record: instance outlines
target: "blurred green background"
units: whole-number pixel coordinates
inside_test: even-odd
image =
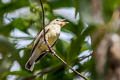
[[[43,71],[47,69],[51,70],[47,73],[36,78],[31,78],[31,80],[80,80],[84,80],[72,72],[69,68],[65,66],[55,57],[50,54],[47,55],[42,58],[35,66],[35,68],[33,72],[27,71],[24,67],[26,62],[30,56],[30,52],[35,38],[42,28],[42,17],[40,5],[39,0],[0,0],[0,80],[21,80],[32,75],[37,73],[38,72]],[[43,2],[44,7],[45,11],[45,21],[46,25],[52,20],[56,18],[63,18],[67,19],[70,23],[63,28],[59,39],[57,43],[54,48],[58,55],[62,58],[76,70],[83,74],[85,76],[90,80],[94,80],[95,75],[96,76],[95,72],[94,63],[94,59],[90,56],[89,56],[93,51],[92,47],[91,46],[91,41],[90,34],[94,32],[95,28],[104,22],[108,23],[111,18],[113,11],[119,6],[120,2],[120,0],[67,0],[42,0]]]

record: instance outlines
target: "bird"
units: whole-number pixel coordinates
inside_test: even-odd
[[[25,63],[25,68],[30,71],[33,71],[35,63],[39,61],[40,60],[42,56],[46,55],[45,51],[49,50],[44,40],[44,31],[42,30],[37,37],[34,42],[34,44],[31,51],[31,55],[26,64]],[[64,19],[56,18],[58,19],[55,19],[48,24],[45,28],[45,37],[48,42],[48,44],[51,46],[49,47],[53,47],[58,39],[61,31],[61,28],[65,25],[69,23],[70,22],[68,22]]]

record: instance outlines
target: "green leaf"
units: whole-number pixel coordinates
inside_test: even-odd
[[[103,0],[103,13],[105,21],[107,22],[111,19],[113,11],[117,8],[118,8],[119,4],[120,4],[120,0],[114,0],[116,1],[110,0]],[[112,6],[111,4],[112,2]],[[107,3],[107,4],[106,5],[106,3]]]
[[[4,35],[5,36],[9,36],[11,31],[15,28],[11,26],[13,25],[11,23],[7,25],[0,25],[0,34]]]
[[[48,2],[51,8],[54,9],[67,7],[73,7],[73,0],[68,0],[70,1],[66,0],[49,0]]]
[[[3,19],[3,15],[6,13],[11,12],[18,9],[29,5],[29,0],[13,0],[10,2],[5,4],[1,3],[0,6],[0,12],[1,10],[0,15],[0,24],[1,24]]]
[[[23,70],[27,70],[25,68],[25,65],[28,60],[32,54],[31,55],[31,50],[27,48],[22,49],[24,50],[24,54],[22,58],[18,61],[20,64]]]
[[[5,53],[9,52],[8,53],[16,51],[15,50],[15,48],[13,44],[6,38],[2,36],[0,36],[0,51],[1,53]]]
[[[9,75],[14,75],[22,76],[26,77],[24,76],[29,76],[31,74],[25,71],[14,71],[12,72],[5,72],[0,78],[1,80],[5,80],[5,77]]]
[[[83,22],[80,20],[79,19],[78,24],[74,24],[74,23],[70,21],[69,20],[70,24],[66,25],[64,29],[66,31],[72,32],[73,34],[77,35],[81,34],[81,33],[84,28]]]
[[[62,67],[60,69],[50,72],[47,76],[47,80],[73,80],[73,79],[68,77],[68,75],[67,77],[65,73],[65,69],[66,68]],[[53,75],[54,75],[54,76],[53,77]]]
[[[66,47],[64,45],[65,41],[63,41],[59,39],[57,42],[56,46],[56,50],[57,54],[63,58],[67,57],[66,56],[66,52],[67,54],[66,49]],[[68,43],[66,43],[66,44],[67,44]]]
[[[69,49],[67,58],[69,62],[70,62],[77,58],[77,57],[80,53],[80,48],[81,50],[82,45],[84,42],[84,40],[86,36],[83,36],[82,33],[84,29],[84,26],[82,21],[80,19],[79,22],[77,26],[75,28],[75,33],[76,31],[75,35],[76,34],[75,38],[72,39],[71,42]]]
[[[30,27],[29,22],[26,21],[22,18],[16,18],[18,19],[14,19],[14,22],[13,20],[12,25],[13,27],[18,29],[26,33],[27,33],[27,29]]]
[[[74,0],[75,5],[74,3],[74,5],[76,10],[76,14],[78,11],[80,15],[80,19],[85,23],[90,23],[88,24],[93,23],[92,16],[92,9],[91,0]],[[87,5],[87,6],[86,7],[86,5]]]

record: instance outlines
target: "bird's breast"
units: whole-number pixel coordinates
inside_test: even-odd
[[[59,36],[61,29],[61,27],[59,26],[53,26],[55,25],[51,26],[47,29],[49,29],[47,33],[46,34],[46,38],[50,46],[51,46],[55,43]],[[44,51],[45,50],[49,49],[48,48],[45,43],[43,37],[42,37],[39,43],[39,49]]]
[[[61,30],[60,26],[54,26],[56,27],[52,27],[52,28],[48,34],[48,41],[51,46],[55,43],[54,42],[58,39],[60,32],[60,28]]]

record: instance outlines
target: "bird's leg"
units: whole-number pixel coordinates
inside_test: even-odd
[[[41,53],[46,53],[50,52],[54,57],[56,53],[54,51],[52,47],[51,50],[46,50]]]
[[[41,53],[46,53],[50,52],[50,50],[46,50]]]

